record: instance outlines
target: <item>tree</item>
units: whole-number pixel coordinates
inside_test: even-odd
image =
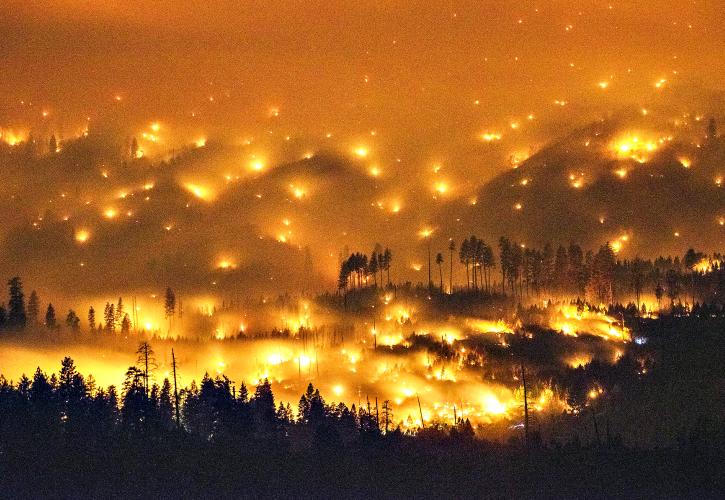
[[[483,266],[485,282],[486,284],[486,291],[488,294],[491,290],[492,286],[491,270],[496,266],[495,256],[492,247],[484,243],[481,256],[481,262]]]
[[[52,155],[58,151],[57,141],[55,135],[51,135],[49,142],[49,151]]]
[[[440,282],[440,289],[441,295],[443,292],[443,279],[442,268],[442,264],[444,260],[442,255],[443,254],[439,252],[436,256],[435,261],[439,268]]]
[[[274,401],[274,396],[272,391],[270,382],[266,379],[256,387],[254,396],[251,403],[254,419],[257,429],[263,437],[270,434],[276,429],[276,409]]]
[[[131,159],[136,159],[138,156],[139,149],[138,144],[136,137],[133,137],[132,140],[130,148],[130,155]]]
[[[683,263],[687,269],[689,273],[690,277],[690,289],[692,301],[694,305],[695,299],[695,276],[697,264],[701,262],[705,257],[704,253],[695,251],[695,250],[691,248],[687,250],[687,251],[683,259]]]
[[[550,293],[552,291],[555,278],[555,272],[556,258],[555,253],[551,244],[547,242],[545,245],[541,254],[541,282],[540,284],[543,288],[545,292]]]
[[[26,326],[27,316],[22,283],[21,279],[18,277],[14,277],[8,281],[9,291],[9,306],[7,323],[10,328],[22,329]]]
[[[104,310],[105,329],[107,333],[115,333],[115,309],[114,304],[106,303]]]
[[[121,324],[124,314],[124,306],[123,301],[121,297],[119,297],[118,302],[114,311],[114,325],[120,328]]]
[[[171,430],[174,426],[174,408],[172,400],[171,387],[170,381],[166,378],[165,378],[162,385],[158,400],[159,421],[160,425],[163,430]]]
[[[502,294],[505,294],[505,286],[511,270],[512,260],[511,243],[507,238],[501,237],[499,241],[499,257],[502,280],[501,284],[502,288]]]
[[[707,139],[712,140],[716,139],[717,137],[717,127],[716,122],[714,118],[710,118],[708,122],[706,137]]]
[[[136,352],[137,356],[137,364],[141,366],[139,369],[142,375],[144,384],[145,393],[148,395],[149,387],[150,371],[156,368],[156,362],[154,356],[154,352],[148,342],[145,341],[140,343]]]
[[[45,318],[45,326],[49,329],[56,329],[58,325],[57,323],[55,311],[54,307],[49,303],[46,311]]]
[[[121,334],[126,335],[130,334],[131,322],[128,314],[124,314],[123,318],[121,322]]]
[[[386,247],[383,254],[385,270],[387,274],[387,285],[390,286],[390,270],[392,259],[392,253],[390,249]]]
[[[582,248],[578,245],[574,243],[571,243],[568,250],[568,254],[569,274],[568,278],[569,286],[575,289],[578,295],[583,295],[585,292],[586,283],[588,279],[586,269],[584,255]]]
[[[661,283],[662,282],[658,281],[655,288],[655,293],[656,299],[658,303],[658,309],[661,309],[661,302],[664,295],[664,288]]]
[[[454,253],[456,249],[456,245],[454,240],[450,239],[448,248],[449,252],[450,265],[449,280],[449,293],[452,294],[453,292],[453,259]]]
[[[370,258],[369,266],[369,270],[370,274],[374,276],[374,283],[377,288],[377,275],[379,262],[378,258],[378,254],[374,250]]]
[[[166,318],[169,322],[169,327],[168,332],[171,333],[172,325],[172,319],[174,315],[176,307],[176,299],[175,295],[173,291],[170,287],[167,287],[165,295],[165,300],[164,309]]]
[[[80,328],[80,319],[75,312],[71,309],[69,310],[65,320],[66,325],[73,333],[78,332]]]
[[[432,234],[429,230],[424,237],[427,241],[427,246],[428,280],[428,286],[429,292],[432,291],[433,285],[431,274],[431,238]]]
[[[87,319],[88,319],[89,327],[90,332],[93,333],[95,332],[96,326],[95,311],[92,305],[89,309]]]
[[[384,430],[386,435],[388,435],[390,422],[393,420],[393,414],[391,406],[391,400],[384,400],[382,406],[383,414]]]
[[[560,293],[564,292],[567,286],[569,266],[568,258],[566,248],[560,244],[557,249],[554,264],[554,283],[556,290]]]
[[[602,246],[594,257],[591,268],[591,274],[588,285],[588,290],[591,300],[597,300],[601,303],[608,304],[612,304],[614,297],[614,272],[616,261],[614,253],[611,244],[607,243]]]
[[[666,293],[671,302],[671,306],[674,306],[675,299],[679,296],[680,292],[680,281],[678,273],[673,269],[667,271],[665,278],[665,285]]]
[[[27,306],[27,320],[30,325],[33,326],[37,325],[40,311],[39,297],[34,289],[30,294]]]
[[[469,239],[468,251],[469,257],[471,263],[472,285],[475,292],[478,288],[477,277],[477,263],[478,249],[479,241],[473,234]]]
[[[466,268],[466,273],[467,289],[470,289],[470,276],[469,272],[470,258],[470,245],[468,239],[464,239],[460,246],[459,253],[459,259],[461,263],[465,264]]]
[[[641,293],[644,285],[645,273],[644,274],[645,268],[644,263],[641,259],[637,258],[633,260],[630,267],[631,275],[631,281],[635,296],[638,311],[640,308],[640,303]]]

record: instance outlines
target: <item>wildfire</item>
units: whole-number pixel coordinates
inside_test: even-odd
[[[574,336],[581,334],[586,334],[598,336],[607,340],[622,342],[628,342],[630,339],[630,330],[623,326],[615,319],[603,313],[590,310],[589,308],[584,308],[579,311],[575,305],[566,305],[560,307],[554,316],[552,323],[552,327],[565,335]]]
[[[212,195],[210,189],[201,185],[193,183],[186,183],[184,186],[187,191],[188,191],[196,197],[201,200],[208,201],[211,199]]]
[[[90,232],[84,229],[80,229],[76,231],[75,235],[75,239],[77,243],[83,244],[87,242],[90,237]]]
[[[481,140],[488,143],[493,142],[499,141],[502,139],[502,135],[500,133],[486,132],[480,135]]]

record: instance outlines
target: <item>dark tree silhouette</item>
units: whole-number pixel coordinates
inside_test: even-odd
[[[46,311],[45,318],[45,324],[46,328],[53,330],[53,329],[57,329],[58,326],[54,307],[49,303]]]
[[[10,328],[21,329],[26,326],[27,316],[22,283],[21,279],[18,277],[14,277],[8,281],[9,291],[9,304],[7,323]]]

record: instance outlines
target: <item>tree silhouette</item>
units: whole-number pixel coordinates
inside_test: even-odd
[[[121,321],[121,334],[126,335],[130,333],[131,326],[131,322],[128,314],[124,314],[123,318]]]
[[[453,292],[453,269],[454,253],[456,249],[456,245],[454,240],[450,239],[448,247],[449,253],[450,264],[449,279],[449,293],[452,294]]]
[[[80,319],[75,312],[71,309],[69,310],[65,320],[66,327],[74,333],[80,331]]]
[[[645,274],[645,264],[641,259],[637,258],[632,261],[630,268],[632,288],[634,289],[636,305],[638,310],[640,307],[641,294],[644,286]]]
[[[57,328],[58,326],[54,307],[49,303],[46,311],[45,318],[45,327],[52,330]]]
[[[169,322],[169,327],[168,332],[170,336],[172,327],[172,320],[175,313],[176,307],[176,298],[173,290],[168,286],[165,293],[165,298],[164,307],[165,317]]]
[[[106,303],[104,310],[105,329],[107,333],[115,333],[115,323],[116,325],[115,316],[115,308],[114,304]]]
[[[27,309],[27,320],[29,324],[33,326],[37,325],[40,313],[40,303],[39,298],[35,290],[32,290],[28,300]]]
[[[677,273],[673,268],[667,271],[665,278],[665,288],[667,296],[670,300],[671,306],[674,306],[675,299],[679,298],[680,290],[680,279]]]
[[[661,283],[661,282],[658,281],[655,288],[655,293],[656,299],[658,303],[658,309],[661,309],[661,302],[664,295],[664,288]]]
[[[130,148],[130,157],[132,160],[137,158],[138,156],[139,149],[138,144],[136,137],[133,137],[132,140]]]
[[[442,265],[443,261],[444,261],[442,253],[438,252],[436,255],[435,261],[439,268],[440,284],[440,294],[444,293],[443,286],[443,282]]]
[[[374,277],[374,284],[377,288],[377,279],[378,265],[379,261],[378,258],[378,254],[374,250],[370,257],[369,266],[369,270],[370,274]]]
[[[469,272],[470,258],[470,245],[468,239],[464,239],[460,246],[459,253],[459,258],[461,263],[465,264],[466,270],[466,283],[467,289],[470,289],[470,276]]]
[[[151,370],[155,369],[157,365],[154,356],[155,354],[148,342],[144,341],[140,343],[136,352],[137,356],[137,364],[141,366],[139,369],[143,377],[143,380],[145,392],[148,396],[150,374]]]
[[[94,334],[96,327],[95,311],[93,307],[93,306],[90,306],[88,312],[87,318],[89,326],[89,331]]]
[[[26,326],[27,316],[24,298],[23,287],[21,279],[18,277],[14,277],[8,281],[9,291],[9,304],[7,323],[10,328],[22,329]]]
[[[390,272],[391,264],[393,257],[392,253],[390,249],[386,247],[384,251],[383,257],[384,259],[384,268],[387,274],[387,285],[390,286]]]
[[[711,117],[708,122],[707,130],[706,134],[706,138],[710,140],[713,140],[717,138],[717,127],[715,119]]]

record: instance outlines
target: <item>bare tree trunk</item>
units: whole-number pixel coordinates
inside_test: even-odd
[[[173,371],[174,387],[175,409],[175,414],[176,418],[177,428],[181,429],[180,422],[179,396],[177,386],[177,375],[176,371],[177,367],[175,359],[175,355],[172,347],[172,363]]]
[[[418,404],[419,408],[421,423],[421,428],[424,429],[424,422],[421,404],[420,401],[419,395],[416,394]]]

